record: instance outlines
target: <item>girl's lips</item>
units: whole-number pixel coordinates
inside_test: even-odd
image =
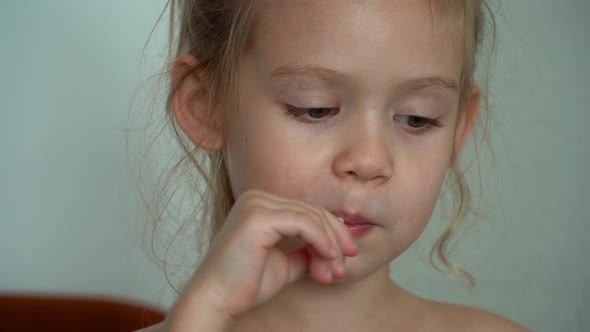
[[[351,234],[354,238],[358,238],[368,233],[372,230],[374,226],[373,224],[365,223],[358,223],[352,224],[346,223],[344,224],[348,227]]]
[[[370,224],[375,225],[372,221],[357,213],[351,213],[344,211],[338,211],[334,212],[331,212],[342,221],[347,224]]]
[[[366,218],[359,214],[344,212],[346,211],[338,211],[332,213],[337,217],[347,226],[353,237],[357,238],[362,236],[368,233],[374,228],[375,224],[374,224]]]

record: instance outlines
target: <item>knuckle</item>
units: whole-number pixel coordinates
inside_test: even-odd
[[[240,219],[239,223],[244,227],[248,227],[246,228],[252,227],[258,223],[261,220],[265,219],[268,213],[268,211],[262,206],[258,204],[255,204],[255,202],[251,202],[251,203],[243,205],[240,214]]]
[[[254,220],[258,219],[264,216],[265,212],[266,212],[264,208],[259,205],[255,204],[249,204],[248,206],[244,208],[243,216],[243,220],[250,223]]]
[[[260,199],[262,195],[261,196],[262,192],[260,190],[256,189],[250,189],[241,194],[236,202],[247,202]]]
[[[291,220],[304,223],[309,223],[311,220],[310,216],[306,213],[302,211],[292,210],[290,210],[285,212],[285,217]]]
[[[327,216],[324,209],[316,207],[313,207],[313,210],[314,214],[318,216],[318,218],[322,219],[323,220],[330,220],[327,217]]]
[[[319,220],[323,219],[324,217],[320,208],[303,201],[301,201],[300,204],[301,206],[305,211]]]

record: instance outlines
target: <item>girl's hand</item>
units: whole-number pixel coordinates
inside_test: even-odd
[[[171,331],[179,331],[184,329],[174,329],[174,326],[195,327],[199,320],[208,319],[214,320],[213,315],[226,324],[238,318],[249,310],[268,301],[287,285],[307,275],[318,282],[326,284],[337,278],[343,277],[345,272],[343,268],[344,256],[355,256],[357,248],[346,226],[329,211],[298,201],[285,199],[260,191],[249,191],[239,197],[229,214],[223,227],[212,244],[208,254],[203,261],[169,317],[168,322]],[[283,245],[294,240],[297,244],[295,249],[286,250]]]

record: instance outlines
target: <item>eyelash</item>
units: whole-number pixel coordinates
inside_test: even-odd
[[[405,117],[406,121],[405,120],[406,124],[408,122],[410,118],[414,118],[416,120],[426,122],[426,125],[422,127],[417,128],[415,127],[410,127],[413,133],[413,134],[424,135],[425,135],[427,131],[431,129],[431,127],[443,127],[443,124],[437,119],[408,115],[402,115],[400,116]]]
[[[338,113],[338,108],[321,107],[323,108],[298,108],[291,105],[285,105],[286,110],[285,113],[290,116],[296,119],[305,123],[315,124],[319,124],[324,121],[320,121],[325,117],[320,118],[316,121],[305,118],[303,117],[309,114],[310,111],[317,110],[329,110],[329,114],[326,116],[332,116]],[[428,130],[432,127],[443,127],[443,124],[437,119],[423,117],[410,115],[400,115],[406,119],[404,122],[407,124],[412,117],[415,120],[426,122],[426,125],[418,128],[414,127],[410,127],[413,134],[421,135],[425,135]]]
[[[318,118],[317,120],[311,120],[303,117],[309,114],[310,111],[317,110],[329,110],[329,116],[332,116],[338,113],[339,110],[336,108],[325,107],[315,108],[298,108],[291,105],[285,105],[286,109],[285,113],[288,115],[293,117],[305,123],[317,124],[321,123],[322,118]]]

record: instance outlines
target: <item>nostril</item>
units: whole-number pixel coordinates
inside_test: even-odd
[[[355,172],[353,171],[348,171],[345,173],[349,176],[354,176],[355,174]]]

